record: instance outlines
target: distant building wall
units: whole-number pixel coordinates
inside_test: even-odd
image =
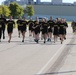
[[[35,13],[36,14],[49,15],[55,15],[68,16],[76,16],[76,6],[62,6],[48,5],[34,5]]]
[[[52,3],[55,4],[62,4],[62,0],[52,0]]]

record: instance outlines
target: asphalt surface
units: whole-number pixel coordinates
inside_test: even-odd
[[[76,64],[76,55],[75,46],[76,40],[75,42],[76,37],[72,32],[71,26],[69,24],[69,27],[67,29],[67,37],[66,35],[67,39],[65,40],[64,40],[63,44],[61,44],[59,38],[58,40],[55,44],[53,39],[53,37],[51,42],[46,42],[46,44],[43,43],[43,40],[41,40],[40,39],[39,44],[37,44],[32,40],[34,40],[31,36],[29,39],[28,32],[27,30],[25,41],[24,43],[20,42],[22,41],[22,37],[20,38],[19,39],[17,33],[18,35],[17,29],[14,29],[13,36],[12,34],[12,39],[10,43],[8,43],[8,39],[7,30],[6,33],[6,38],[3,40],[2,38],[2,42],[0,44],[0,75],[62,75],[60,74],[65,75],[75,75],[76,71],[75,62]]]

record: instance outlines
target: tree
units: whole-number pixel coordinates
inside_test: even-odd
[[[4,5],[0,6],[0,14],[2,14],[6,16],[7,18],[10,14],[10,11],[8,6]]]
[[[9,10],[10,8],[11,12],[10,14],[15,18],[19,17],[17,16],[22,16],[24,14],[24,10],[18,3],[14,2],[13,2],[9,5]]]
[[[2,14],[2,6],[0,6],[0,14]]]
[[[28,15],[29,17],[30,15],[30,17],[34,15],[35,12],[34,9],[33,5],[29,5],[27,6],[26,7],[26,11]]]

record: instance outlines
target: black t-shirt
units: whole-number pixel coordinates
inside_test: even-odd
[[[68,28],[68,26],[67,22],[64,22],[66,28],[67,26]]]
[[[42,29],[47,29],[48,27],[48,23],[47,22],[43,22],[42,25]]]
[[[31,29],[34,24],[34,21],[31,20],[29,21],[28,22],[29,27],[31,27]]]
[[[7,23],[7,28],[13,28],[13,25],[16,23],[12,20],[8,20]]]
[[[17,20],[17,23],[18,25],[21,24],[22,20]]]
[[[0,23],[1,25],[5,25],[6,21],[6,19],[4,18],[0,18]]]
[[[54,23],[54,21],[53,20],[49,20],[48,23],[49,25],[49,29],[53,27]]]
[[[22,26],[25,27],[26,27],[28,23],[27,22],[27,21],[22,20],[21,23]]]
[[[53,24],[54,30],[58,30],[59,26],[59,23],[58,22],[54,22],[54,26]]]
[[[62,29],[65,27],[65,23],[59,23],[59,28]]]

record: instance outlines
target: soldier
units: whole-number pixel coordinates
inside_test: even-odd
[[[33,32],[33,28],[32,28],[34,24],[34,22],[31,17],[29,21],[28,20],[29,32],[29,36],[32,36]]]
[[[51,16],[50,19],[48,22],[49,26],[48,27],[48,41],[51,41],[52,35],[52,31],[53,33],[52,29],[53,25],[54,25],[54,22]]]
[[[27,22],[25,17],[21,22],[21,31],[22,35],[23,39],[22,37],[22,42],[24,42],[25,35],[27,27]]]
[[[3,39],[5,39],[5,28],[6,20],[2,14],[0,18],[0,23],[2,26],[2,27]]]
[[[20,24],[21,25],[22,18],[21,17],[17,20],[18,30],[18,36],[20,39],[21,28]]]
[[[2,30],[2,25],[0,21],[0,42],[1,42]]]
[[[53,26],[54,32],[53,30],[54,40],[54,44],[56,42],[59,34],[59,24],[57,19],[56,19]]]
[[[45,44],[46,42],[48,30],[48,26],[47,19],[44,18],[43,20],[42,27],[42,33],[44,41]]]
[[[73,20],[71,24],[71,26],[74,34],[75,31],[75,27],[74,29],[76,22]]]
[[[34,41],[38,43],[39,41],[39,39],[40,27],[39,21],[36,21],[34,26],[33,27],[35,33],[35,37]]]
[[[10,43],[10,41],[12,37],[13,29],[13,24],[15,29],[15,23],[13,19],[12,20],[12,16],[10,16],[10,18],[7,22],[7,30],[9,38],[8,42]]]

